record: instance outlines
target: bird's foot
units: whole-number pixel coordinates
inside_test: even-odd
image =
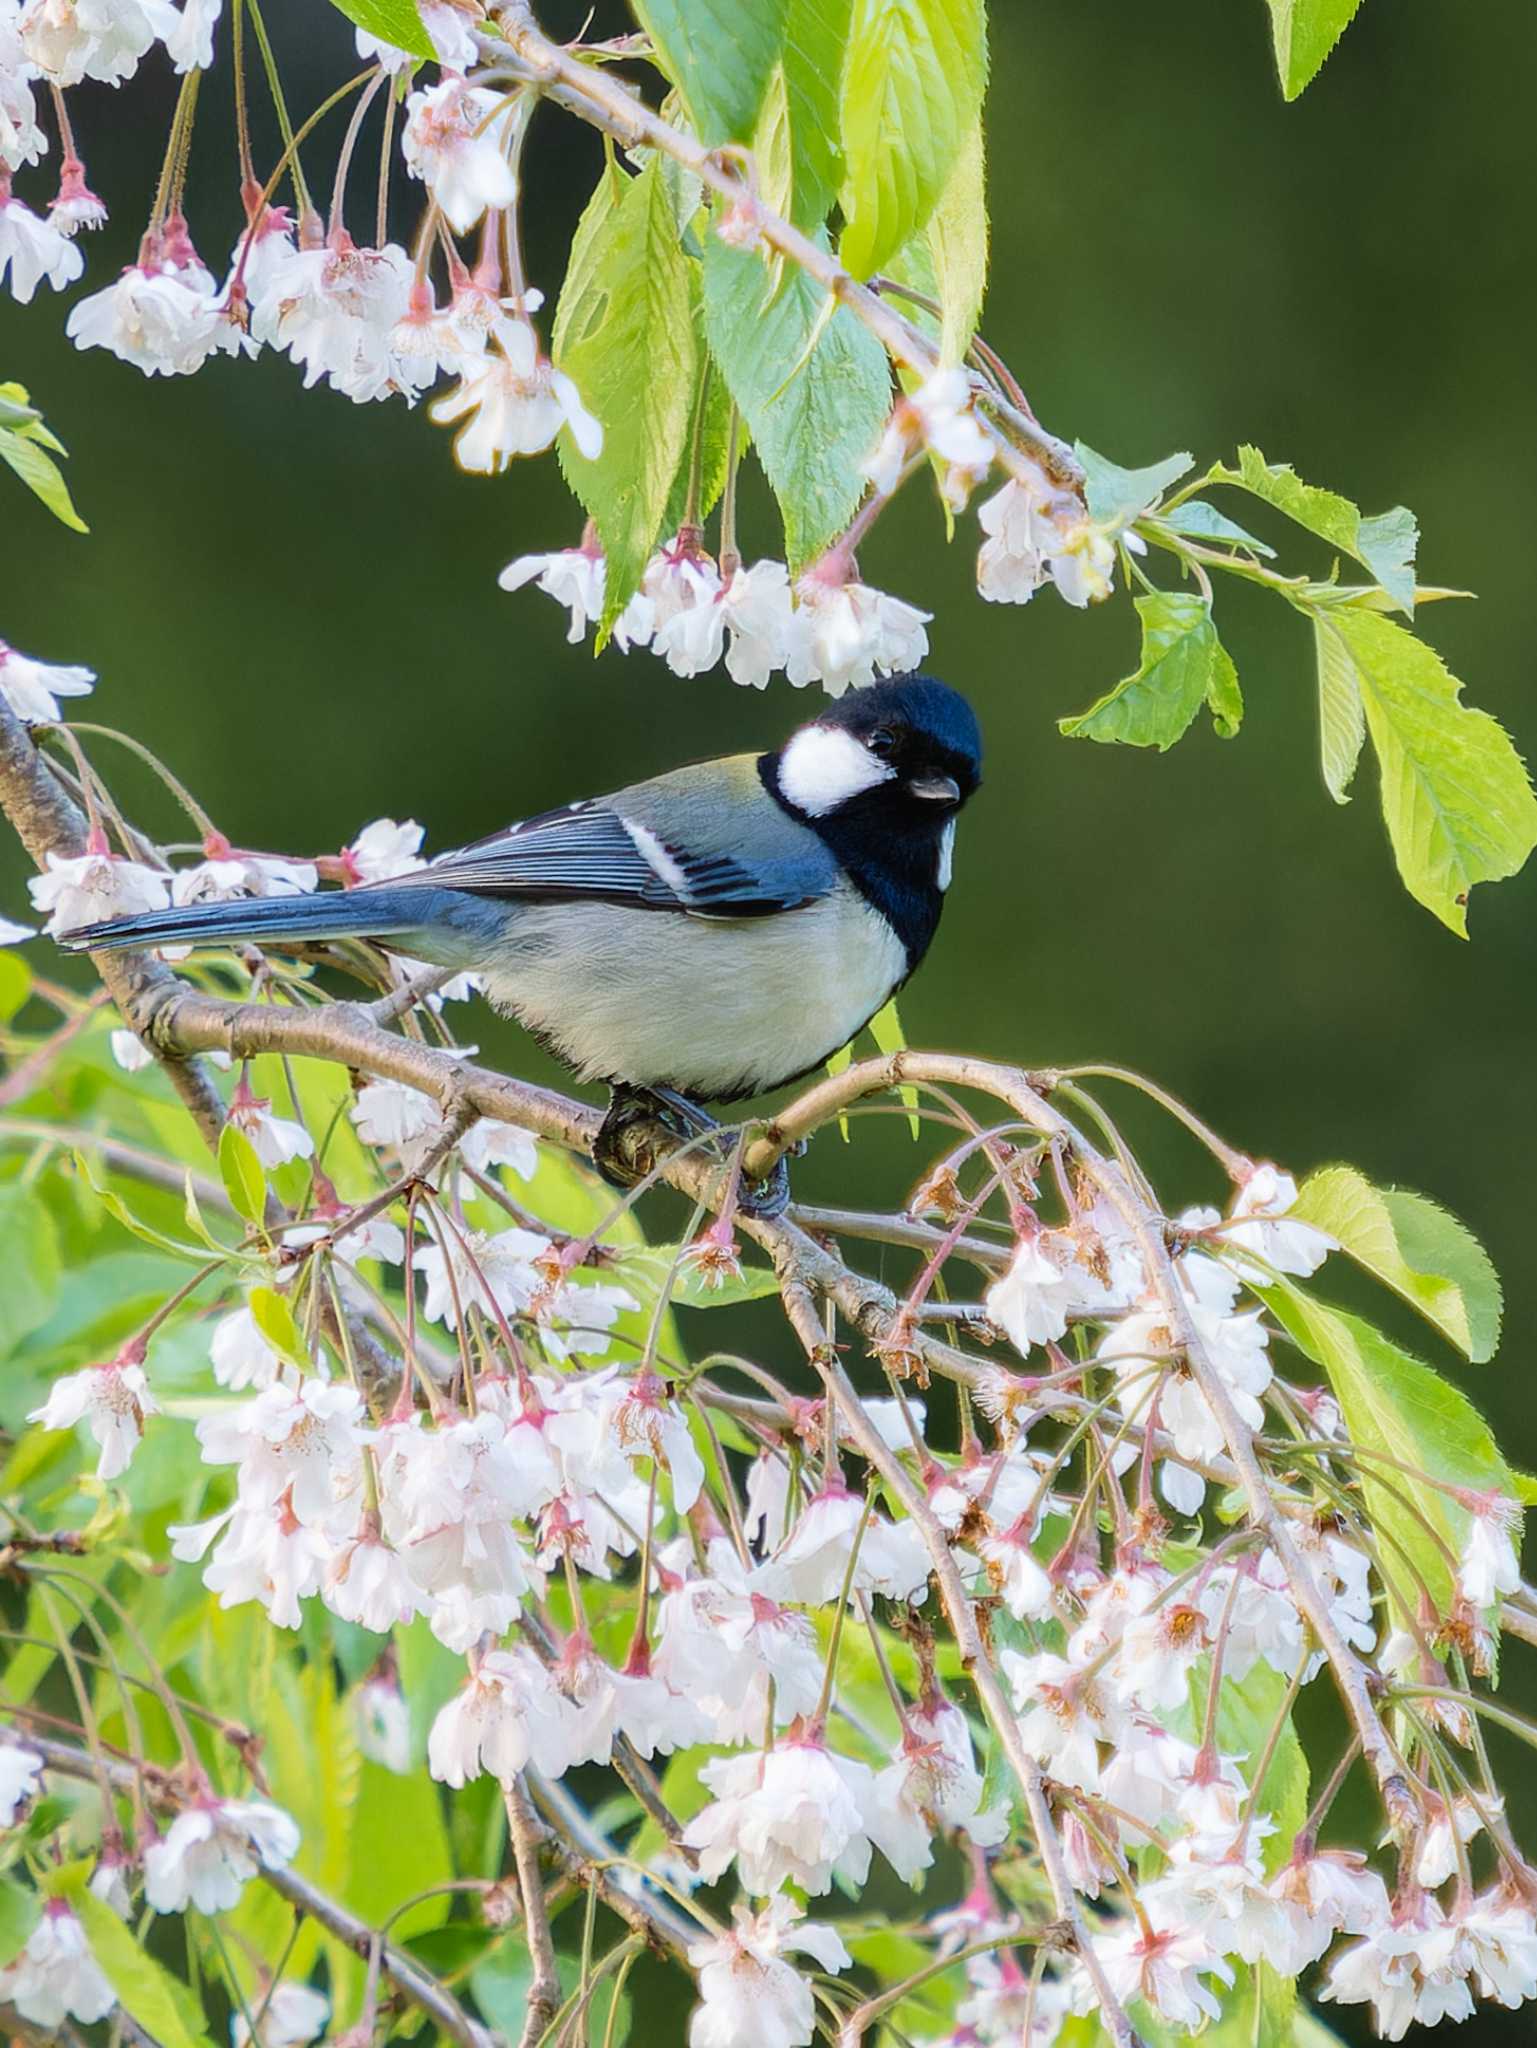
[[[611,1092],[610,1105],[594,1145],[594,1163],[600,1175],[611,1185],[628,1191],[655,1169],[659,1159],[650,1133],[658,1126],[686,1143],[712,1139],[716,1156],[724,1156],[720,1123],[689,1098],[665,1086],[646,1089],[615,1087]],[[772,1220],[784,1212],[790,1200],[788,1165],[782,1157],[763,1181],[742,1183],[737,1204],[742,1213]]]

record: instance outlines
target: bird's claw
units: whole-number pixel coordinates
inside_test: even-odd
[[[628,1191],[653,1171],[658,1161],[655,1144],[649,1135],[657,1126],[686,1143],[712,1138],[721,1130],[716,1120],[690,1099],[667,1088],[645,1090],[614,1087],[606,1116],[594,1143],[593,1160],[598,1173],[609,1185]],[[784,1213],[790,1199],[788,1163],[782,1156],[765,1179],[743,1184],[737,1206],[744,1214],[770,1221]]]

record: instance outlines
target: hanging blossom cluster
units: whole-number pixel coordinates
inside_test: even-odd
[[[700,1793],[655,1852],[610,1845],[631,1908],[682,1916],[668,1937],[697,1984],[689,2048],[805,2048],[819,2025],[856,2048],[873,1999],[838,1892],[857,1894],[880,1869],[917,1890],[923,1952],[949,1985],[949,2032],[914,2034],[938,2048],[1053,2040],[1107,2001],[1179,2033],[1226,2016],[1256,1967],[1370,2011],[1382,2034],[1537,1998],[1537,1876],[1515,1845],[1476,1725],[1504,1602],[1522,1600],[1516,1502],[1503,1490],[1397,1471],[1395,1498],[1432,1502],[1449,1579],[1442,1594],[1373,1519],[1371,1447],[1353,1441],[1333,1392],[1296,1374],[1275,1309],[1338,1252],[1281,1169],[1226,1155],[1232,1200],[1163,1218],[1059,1138],[965,1137],[923,1180],[902,1227],[933,1251],[875,1348],[886,1391],[853,1401],[800,1390],[766,1362],[663,1356],[657,1269],[603,1231],[573,1238],[534,1208],[543,1149],[513,1124],[446,1122],[437,1101],[399,1082],[355,1076],[344,1114],[373,1167],[374,1190],[342,1201],[324,1168],[332,1137],[292,1098],[276,1111],[241,1070],[226,1109],[263,1169],[305,1189],[296,1207],[211,1260],[226,1290],[216,1311],[178,1296],[106,1360],[58,1376],[30,1418],[41,1430],[81,1432],[98,1486],[130,1485],[147,1438],[182,1431],[195,1446],[208,1512],[165,1532],[166,1555],[227,1608],[259,1607],[280,1632],[328,1615],[381,1643],[354,1701],[364,1751],[394,1771],[420,1768],[393,1640],[420,1621],[463,1672],[427,1729],[424,1767],[449,1796],[486,1777],[513,1803],[596,1765],[655,1788],[681,1752]],[[280,1805],[195,1783],[134,1833],[105,1836],[93,1890],[117,1911],[222,1913],[300,1853],[299,1829]],[[419,862],[420,828],[378,819],[338,853],[308,859],[235,850],[209,829],[202,863],[176,869],[98,849],[51,862],[32,890],[53,931],[118,908],[387,877]],[[33,2024],[93,2023],[114,1997],[71,1897],[52,1893],[0,1991]],[[1360,1680],[1365,1724],[1310,1798],[1291,1709],[1324,1674]],[[744,1273],[728,1194],[724,1213],[671,1260],[672,1283],[706,1302]],[[1371,1739],[1392,1756],[1382,1840],[1339,1840],[1334,1804]],[[6,701],[42,721],[93,678],[4,650]],[[0,1742],[0,1812],[24,1824],[54,1768],[42,1734]],[[188,1318],[207,1365],[192,1417],[156,1370],[160,1328]],[[953,1258],[989,1274],[980,1302],[929,1300]],[[1031,1829],[1051,1831],[1060,1896],[1023,1853]],[[283,1985],[295,2029],[327,2023],[316,1991]],[[938,1313],[981,1342],[945,1351],[923,1335]],[[270,996],[277,963],[249,954],[237,971]],[[1242,1456],[1263,1457],[1263,1510],[1242,1489]],[[1033,1768],[1044,1805],[1020,1805]],[[719,1383],[746,1365],[748,1396]],[[223,987],[232,968],[189,966]]]
[[[323,211],[303,171],[318,144],[292,145],[264,181],[255,167],[246,102],[248,59],[236,36],[239,232],[224,264],[204,262],[188,219],[199,82],[228,30],[212,0],[0,0],[0,282],[25,303],[44,285],[66,290],[84,277],[84,234],[106,222],[106,206],[88,186],[65,95],[84,79],[122,85],[143,64],[168,62],[183,79],[156,198],[133,264],[71,305],[65,329],[80,348],[104,348],[151,377],[192,375],[217,357],[286,353],[308,388],[323,384],[357,403],[432,397],[430,418],[453,429],[455,458],[466,471],[491,475],[565,437],[576,470],[600,457],[604,430],[570,376],[549,359],[534,320],[542,295],[525,279],[518,222],[524,143],[535,103],[533,88],[509,87],[482,60],[476,32],[485,12],[460,0],[435,0],[421,16],[438,58],[427,66],[358,29],[357,55],[369,67],[352,100]],[[977,410],[978,394],[1020,395],[997,379],[989,352],[982,371],[938,368],[896,404],[860,469],[870,493],[848,532],[792,578],[782,560],[742,561],[735,531],[735,489],[727,490],[717,556],[706,551],[692,494],[682,529],[655,554],[640,586],[607,628],[620,649],[648,648],[684,678],[722,666],[735,682],[762,689],[774,673],[832,693],[922,663],[929,614],[860,580],[854,547],[902,483],[931,462],[949,513],[960,512],[994,472],[1000,444]],[[985,599],[1021,604],[1048,581],[1075,607],[1110,595],[1118,548],[1142,546],[1127,522],[1090,520],[1081,499],[1016,450],[1009,480],[980,506],[979,590]],[[508,591],[533,582],[568,609],[573,642],[604,615],[606,562],[592,526],[578,548],[519,556],[500,577]],[[369,113],[385,128],[371,239],[357,240],[365,200],[348,189]],[[758,245],[756,203],[717,204],[713,230],[735,245]],[[12,195],[12,174],[43,180],[58,146],[58,171],[48,204]],[[423,206],[413,234],[390,240],[386,224],[411,199]],[[744,433],[735,423],[726,459],[734,477]],[[294,125],[278,99],[285,136]]]

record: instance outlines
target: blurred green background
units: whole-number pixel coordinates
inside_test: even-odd
[[[1401,500],[1420,515],[1425,580],[1477,589],[1479,603],[1437,607],[1422,624],[1470,690],[1530,750],[1537,732],[1528,607],[1537,498],[1530,80],[1537,71],[1537,9],[1453,9],[1440,0],[1372,0],[1299,104],[1281,104],[1261,0],[1003,0],[994,6],[990,122],[993,276],[984,325],[1051,426],[1129,464],[1188,447],[1203,464],[1247,439],[1375,512]],[[1319,777],[1309,635],[1282,604],[1220,589],[1219,614],[1250,708],[1235,742],[1198,732],[1166,758],[1063,741],[1053,727],[1131,665],[1137,635],[1124,598],[1080,616],[1046,592],[1025,610],[975,600],[970,523],[946,551],[935,506],[914,489],[863,551],[866,576],[933,610],[931,667],[974,695],[989,742],[988,784],[963,825],[956,884],[934,956],[903,1002],[910,1040],[1045,1064],[1104,1058],[1144,1070],[1190,1101],[1233,1142],[1299,1170],[1337,1158],[1436,1196],[1475,1227],[1505,1275],[1511,1336],[1493,1367],[1453,1372],[1497,1420],[1514,1460],[1537,1466],[1525,1336],[1537,1321],[1530,1152],[1537,1097],[1531,1042],[1537,873],[1476,892],[1465,945],[1404,895],[1390,862],[1369,765],[1348,810],[1330,804]],[[376,814],[420,818],[434,847],[470,839],[522,813],[702,754],[770,743],[815,705],[778,680],[762,698],[716,675],[680,683],[650,657],[567,647],[563,614],[539,594],[501,595],[494,574],[512,555],[574,542],[580,519],[549,459],[494,480],[461,477],[422,408],[356,408],[270,356],[163,382],[65,344],[58,299],[0,313],[0,375],[23,380],[74,453],[69,473],[91,537],[69,535],[9,485],[0,499],[0,633],[28,651],[101,671],[91,715],[129,728],[168,757],[236,842],[307,851],[335,847]],[[119,94],[86,87],[71,97],[89,171],[115,217],[87,251],[93,288],[131,258],[153,186],[170,89],[149,74]],[[563,114],[542,115],[527,159],[530,271],[552,296],[597,157],[596,141]],[[205,91],[189,190],[192,231],[215,270],[237,227],[225,62]],[[300,105],[350,71],[349,32],[315,0],[285,0],[268,12]],[[1173,1205],[1219,1194],[1197,1155],[1129,1103],[1126,1118]],[[897,1132],[863,1125],[860,1181],[898,1191],[913,1165]],[[464,1028],[522,1073],[553,1076],[513,1029],[477,1015]],[[852,1163],[827,1139],[799,1173],[803,1193],[848,1192]],[[1480,2014],[1480,2041],[1530,2039],[1519,2015]],[[0,854],[0,911],[23,910],[20,866]],[[749,553],[777,546],[764,500],[750,498]],[[1537,1701],[1533,1658],[1513,1648],[1506,1685]],[[1300,566],[1327,566],[1303,536],[1266,528]],[[575,33],[586,8],[546,6],[550,27]]]

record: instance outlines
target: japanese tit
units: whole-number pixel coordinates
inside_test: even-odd
[[[607,1082],[619,1111],[634,1115],[636,1096],[664,1106],[691,1132],[708,1126],[696,1105],[751,1097],[811,1072],[847,1043],[911,975],[931,945],[950,878],[956,815],[980,783],[981,737],[969,702],[941,681],[910,674],[847,693],[775,751],[709,760],[526,820],[402,877],[343,890],[157,910],[70,932],[71,950],[248,940],[260,943],[361,939],[443,968],[476,973],[496,1006],[511,1013],[582,1080]]]

